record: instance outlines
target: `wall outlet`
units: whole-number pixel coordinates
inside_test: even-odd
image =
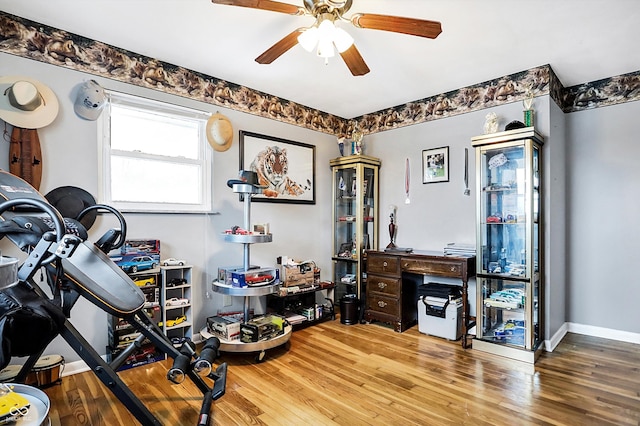
[[[226,307],[231,306],[232,304],[232,296],[228,295],[224,295],[223,298],[223,306]]]

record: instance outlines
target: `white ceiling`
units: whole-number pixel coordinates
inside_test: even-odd
[[[549,64],[566,87],[640,70],[638,43],[640,39],[640,0],[354,0],[347,17],[356,12],[374,13],[434,20],[442,22],[443,33],[435,40],[375,30],[358,29],[347,23],[340,25],[353,36],[357,47],[371,70],[368,75],[353,77],[339,56],[324,64],[323,60],[297,46],[269,65],[260,65],[253,60],[266,49],[296,28],[312,25],[313,18],[238,7],[213,4],[208,0],[0,0],[0,10],[137,53],[274,95],[345,118],[351,118],[543,65]],[[289,4],[302,5],[302,0],[286,0]]]

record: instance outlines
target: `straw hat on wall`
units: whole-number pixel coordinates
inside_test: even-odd
[[[206,133],[209,144],[215,150],[221,152],[228,150],[231,146],[233,141],[233,128],[231,123],[226,116],[219,113],[215,113],[209,118],[206,125]]]
[[[36,129],[44,127],[52,123],[58,113],[59,107],[58,100],[54,92],[48,87],[39,81],[23,76],[6,76],[0,78],[0,119],[16,127],[27,129]]]

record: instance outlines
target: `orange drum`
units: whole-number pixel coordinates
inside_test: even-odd
[[[45,388],[60,383],[61,379],[61,375],[64,367],[64,358],[60,355],[53,354],[40,357],[27,377],[26,384],[33,384],[40,388]]]

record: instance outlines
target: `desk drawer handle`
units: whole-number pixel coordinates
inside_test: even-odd
[[[385,267],[385,269],[388,265],[388,264],[385,260],[383,263],[383,267]]]
[[[379,289],[385,289],[387,286],[387,284],[383,282],[378,282],[378,285]]]
[[[378,306],[381,308],[383,308],[387,306],[387,303],[383,301],[381,301],[381,300],[377,302]]]
[[[451,272],[455,272],[456,270],[456,266],[451,266],[450,269]]]

